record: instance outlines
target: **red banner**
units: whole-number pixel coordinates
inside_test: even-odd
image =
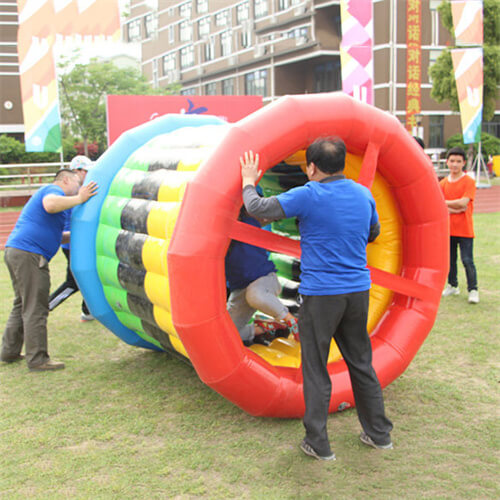
[[[415,114],[420,113],[421,109],[421,0],[407,0],[407,34],[406,38],[407,50],[407,77],[406,100],[406,128],[411,132],[413,127],[416,126]]]
[[[131,95],[108,95],[107,100],[107,120],[108,144],[111,145],[123,132],[155,118],[170,113],[179,114],[206,114],[218,116],[231,123],[238,121],[253,112],[262,107],[262,96],[153,96]]]

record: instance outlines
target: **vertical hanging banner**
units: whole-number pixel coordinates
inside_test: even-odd
[[[25,133],[25,151],[37,152],[46,151],[57,152],[61,151],[60,114],[59,110],[54,49],[57,43],[71,42],[82,47],[104,39],[111,41],[119,41],[121,37],[120,28],[120,17],[118,0],[18,0],[19,27],[18,32],[18,50]]]
[[[406,43],[407,47],[406,66],[407,70],[406,93],[406,129],[411,132],[416,125],[415,114],[420,113],[421,109],[421,4],[420,0],[407,0],[406,31]]]
[[[457,88],[457,92],[460,110],[464,144],[480,142],[482,114],[483,92],[483,53],[482,48],[453,49],[451,52]]]
[[[482,0],[456,0],[451,3],[452,14],[456,43],[458,45],[482,45],[483,41],[483,9]]]
[[[457,87],[457,91],[460,110],[464,144],[479,142],[481,138],[481,130],[483,99],[483,53],[482,49],[483,37],[483,6],[481,0],[454,0],[451,4],[454,32],[457,45],[476,45],[476,47],[455,49],[451,51],[453,65]]]
[[[374,105],[373,76],[373,11],[372,0],[341,0],[341,22],[342,40],[340,46],[342,85],[343,92],[359,100]]]

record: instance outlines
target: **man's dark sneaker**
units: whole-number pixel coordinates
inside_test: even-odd
[[[16,356],[6,357],[1,357],[0,360],[1,362],[8,363],[12,363],[23,360],[25,357],[24,355],[20,354]]]
[[[373,441],[371,437],[366,434],[365,432],[361,432],[360,437],[361,442],[367,445],[377,449],[393,449],[393,445],[391,441],[390,443],[383,445],[385,444],[378,444]]]
[[[321,455],[316,452],[305,440],[303,440],[300,445],[300,449],[307,455],[319,460],[330,461],[336,460],[336,457],[334,453],[332,453],[329,455]]]
[[[255,336],[253,340],[253,344],[259,344],[267,346],[269,346],[271,343],[275,338],[275,337],[272,333],[268,332],[263,333]]]
[[[50,360],[40,365],[34,366],[29,368],[30,371],[51,371],[60,370],[65,368],[65,364],[63,362],[59,362]]]

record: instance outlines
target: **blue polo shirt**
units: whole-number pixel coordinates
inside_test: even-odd
[[[51,184],[39,189],[30,199],[23,209],[15,226],[6,243],[6,247],[11,247],[37,254],[43,255],[49,262],[57,251],[61,243],[63,229],[67,215],[65,211],[60,212],[53,214],[48,213],[43,206],[42,201],[44,197],[50,194],[60,195],[64,196],[65,194],[61,187]]]
[[[301,281],[299,292],[305,295],[334,295],[368,290],[371,285],[370,274],[367,268],[366,249],[371,225],[378,223],[375,201],[367,188],[349,179],[342,178],[323,182],[312,181],[276,196],[287,218],[298,217],[301,240]]]
[[[273,262],[269,260],[267,251],[265,249],[234,240],[225,258],[225,270],[227,285],[230,291],[246,288],[251,283],[261,277],[276,271],[276,269]],[[260,228],[260,223],[254,218],[247,216],[241,218],[241,221],[250,225]]]

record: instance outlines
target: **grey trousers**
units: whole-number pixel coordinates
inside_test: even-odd
[[[288,308],[279,300],[278,296],[281,290],[281,286],[277,278],[277,274],[273,272],[259,278],[251,283],[244,289],[233,290],[228,298],[227,309],[243,341],[252,341],[254,338],[254,325],[249,323],[254,313],[258,310],[281,321],[287,314]]]
[[[50,279],[48,262],[43,256],[14,248],[6,247],[4,258],[9,271],[15,295],[12,309],[6,325],[2,340],[1,359],[13,358],[20,354],[24,341],[26,358],[28,367],[34,367],[45,363],[49,360],[47,340],[47,330],[48,300],[50,288]]]
[[[299,313],[299,320],[304,394],[306,410],[303,421],[306,431],[306,440],[320,455],[327,455],[331,453],[327,432],[327,419],[331,393],[331,380],[327,370],[327,361],[332,338],[334,338],[347,365],[350,377],[359,420],[364,431],[378,444],[387,444],[391,442],[390,433],[393,424],[385,415],[383,396],[380,384],[372,365],[372,354],[371,343],[366,329],[369,297],[369,291],[355,293],[321,296],[302,296],[303,301]]]

